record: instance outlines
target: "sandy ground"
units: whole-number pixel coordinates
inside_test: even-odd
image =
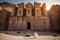
[[[30,32],[30,34],[32,34],[32,36],[31,37],[24,37],[26,35],[27,32],[25,33],[25,32],[23,33],[22,31],[21,33],[17,33],[17,32],[11,32],[10,30],[9,32],[0,32],[0,40],[60,40],[60,36],[55,37],[51,35],[51,36],[50,35],[38,35],[38,34],[37,35],[34,32]],[[42,32],[41,34],[43,34]],[[29,32],[28,32],[29,33]],[[38,35],[38,36],[37,36]]]

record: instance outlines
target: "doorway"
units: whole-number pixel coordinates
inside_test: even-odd
[[[31,28],[31,23],[29,22],[27,22],[27,29],[30,30]]]

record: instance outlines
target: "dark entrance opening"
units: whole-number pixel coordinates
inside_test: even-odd
[[[31,28],[31,23],[29,22],[27,22],[27,29],[30,30]]]

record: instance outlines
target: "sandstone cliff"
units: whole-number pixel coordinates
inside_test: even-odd
[[[48,11],[49,19],[50,17],[51,29],[54,30],[60,30],[60,5],[52,5],[51,9]]]

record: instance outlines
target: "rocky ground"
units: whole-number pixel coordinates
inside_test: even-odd
[[[1,32],[0,30],[0,40],[60,40],[60,36],[59,35],[57,36],[53,36],[53,33],[49,32],[29,32],[23,31],[19,32],[15,31],[3,31]],[[28,34],[31,36],[26,36]]]

